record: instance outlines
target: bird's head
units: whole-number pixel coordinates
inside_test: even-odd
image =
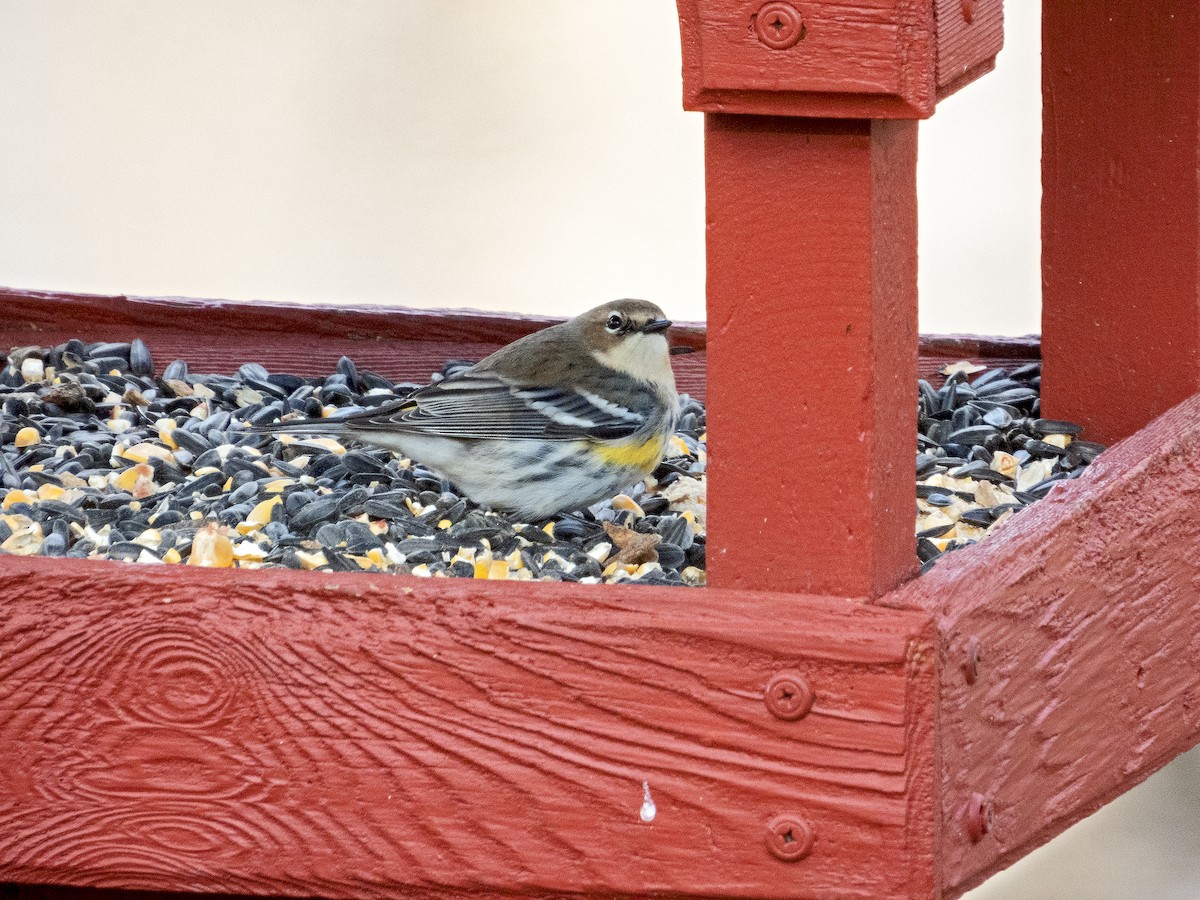
[[[640,379],[673,387],[674,383],[670,368],[669,349],[666,333],[672,323],[658,306],[647,301],[635,299],[622,299],[604,304],[580,315],[576,321],[593,356],[604,365]]]

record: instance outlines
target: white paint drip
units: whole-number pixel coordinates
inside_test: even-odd
[[[652,798],[649,787],[648,782],[644,780],[643,785],[644,799],[641,806],[639,815],[642,822],[649,823],[653,821],[656,815],[656,806]]]

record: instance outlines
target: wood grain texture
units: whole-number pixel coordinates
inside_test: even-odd
[[[965,359],[991,360],[993,365],[999,365],[1001,359],[1008,365],[1020,364],[1040,360],[1040,339],[1038,335],[1013,336],[985,336],[961,334],[943,335],[921,335],[919,343],[921,356],[944,358],[953,361]]]
[[[94,888],[65,885],[51,885],[8,882],[0,884],[0,896],[5,900],[250,900],[260,895],[201,892],[155,891],[141,891],[133,892],[118,888]]]
[[[708,115],[706,132],[710,452],[708,565],[711,585],[851,595],[881,594],[912,573],[915,564],[911,459],[916,428],[916,125],[912,123],[815,120]],[[751,427],[719,428],[722,421]]]
[[[926,608],[939,621],[944,657],[939,719],[941,745],[944,888],[953,897],[1061,832],[1200,741],[1200,487],[1200,398],[1197,394],[1101,456],[1079,480],[1061,486],[980,545],[951,554],[928,573],[886,598],[886,602]],[[973,791],[994,803],[995,828],[975,845],[965,835],[961,811]],[[961,670],[971,638],[979,642],[982,659],[976,683],[968,684]]]
[[[279,371],[313,374],[325,372],[344,351],[364,366],[394,379],[423,380],[450,358],[478,359],[502,345],[562,319],[467,310],[425,310],[385,306],[358,307],[115,295],[97,295],[0,287],[0,346],[52,345],[69,337],[122,341],[138,335],[148,342],[160,366],[173,358],[183,358],[199,370],[230,374],[246,361],[261,359]],[[1000,366],[1041,358],[1038,335],[1020,336],[920,335],[921,377],[932,377],[945,363],[968,358]],[[674,325],[672,343],[694,351],[672,359],[681,389],[703,400],[705,392],[705,324],[684,322]],[[204,341],[198,336],[211,329],[222,335],[219,341]]]
[[[936,72],[937,94],[939,101],[994,68],[996,56],[1003,47],[1003,0],[935,0],[934,9],[937,37],[937,61]]]
[[[1190,0],[1092,0],[1086,3],[1047,3],[1043,12],[1043,99],[1042,210],[1043,332],[1046,361],[1043,394],[1046,414],[1081,422],[1098,441],[1111,442],[1126,436],[1200,388],[1200,187],[1197,182],[1197,160],[1200,156],[1200,6]]]
[[[1003,42],[1002,0],[969,0],[970,21],[964,13],[964,0],[876,0],[854,3],[843,0],[794,0],[791,4],[804,21],[804,37],[787,49],[772,49],[760,41],[753,28],[763,0],[677,0],[681,31],[685,108],[707,112],[847,118],[925,118],[933,114],[935,102],[991,70]]]
[[[1001,336],[993,337],[957,334],[945,335],[920,335],[918,345],[919,349],[918,376],[927,380],[936,387],[940,387],[945,380],[940,371],[949,364],[959,361],[966,360],[992,368],[1015,368],[1040,360],[1040,342],[1037,335],[1015,337]]]
[[[934,734],[929,710],[935,701],[938,653],[929,615],[812,597],[626,587],[493,583],[364,575],[327,577],[287,571],[191,571],[92,561],[0,557],[0,880],[131,888],[283,893],[334,897],[395,896],[410,891],[630,894],[664,891],[725,897],[931,897],[933,889]],[[765,682],[784,667],[802,671],[817,695],[812,713],[797,722],[775,719],[762,702]],[[813,853],[801,862],[781,863],[765,848],[765,822],[780,811],[801,814],[817,832]],[[639,820],[646,780],[658,809],[652,825]]]
[[[804,37],[794,46],[779,51],[765,46],[755,34],[754,19],[763,4],[762,0],[678,0],[683,56],[684,108],[709,112],[849,118],[923,118],[933,113],[935,95],[934,68],[935,39],[933,13],[929,0],[871,0],[867,2],[796,0],[792,4],[804,20]]]
[[[260,362],[275,371],[312,375],[329,373],[341,355],[351,356],[357,365],[394,379],[423,383],[449,359],[479,360],[517,338],[564,320],[557,318],[490,313],[472,310],[423,310],[390,306],[323,306],[269,302],[241,302],[174,297],[107,296],[0,288],[0,346],[52,345],[77,337],[95,340],[130,341],[134,336],[144,339],[161,366],[176,358],[186,359],[195,370],[229,374],[248,361]],[[672,358],[679,389],[704,400],[704,326],[698,323],[677,323],[670,334],[673,345],[696,351]]]

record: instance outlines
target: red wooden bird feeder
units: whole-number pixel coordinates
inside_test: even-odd
[[[1083,422],[1101,440],[1125,439],[994,538],[914,575],[912,450],[916,423],[916,132],[940,98],[990,69],[1002,40],[1000,0],[679,0],[686,107],[706,113],[708,330],[683,329],[681,340],[707,352],[676,358],[683,389],[707,398],[711,440],[708,589],[437,581],[385,575],[141,567],[101,561],[0,557],[0,879],[41,897],[52,886],[330,896],[688,896],[913,898],[957,896],[1129,788],[1200,738],[1200,366],[1197,149],[1200,141],[1200,13],[1193,2],[1048,3],[1044,12],[1044,402],[1048,414]],[[544,323],[479,314],[239,306],[170,299],[104,298],[5,291],[0,339],[10,345],[143,337],[157,355],[227,372],[248,359],[313,373],[345,353],[392,377],[422,377],[448,357],[479,356]],[[970,356],[992,362],[1037,351],[1027,343],[963,339],[922,344],[925,361]]]

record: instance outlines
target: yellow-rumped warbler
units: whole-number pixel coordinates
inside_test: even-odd
[[[518,339],[469,368],[419,390],[400,401],[345,416],[266,425],[256,430],[332,434],[387,448],[441,472],[473,500],[535,520],[566,510],[577,510],[626,488],[647,476],[660,463],[676,423],[677,399],[665,332],[672,324],[654,303],[625,298],[599,306],[570,320]]]

